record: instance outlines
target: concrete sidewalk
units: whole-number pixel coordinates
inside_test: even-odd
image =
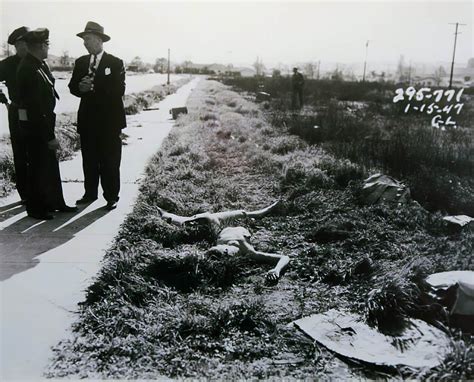
[[[78,302],[84,300],[84,290],[98,270],[105,251],[117,233],[120,225],[132,208],[138,192],[139,182],[148,160],[157,150],[173,125],[169,112],[169,108],[184,106],[189,95],[200,79],[195,79],[158,104],[159,109],[127,117],[128,127],[124,132],[129,136],[123,150],[121,170],[121,190],[118,208],[110,212],[103,209],[105,202],[102,198],[74,214],[57,213],[54,220],[41,222],[27,217],[23,206],[18,205],[16,194],[0,200],[0,315],[1,319],[0,340],[0,380],[39,380],[51,355],[50,348],[69,335],[68,330],[74,320]],[[80,154],[72,160],[61,163],[65,199],[71,204],[83,194],[83,180]]]

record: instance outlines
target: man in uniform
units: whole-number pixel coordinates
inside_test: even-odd
[[[84,40],[84,45],[89,53],[77,59],[75,65],[69,87],[72,94],[81,98],[78,114],[78,131],[81,141],[81,150],[83,161],[84,180],[85,191],[83,197],[76,202],[79,204],[92,202],[98,198],[99,179],[103,190],[103,196],[107,202],[106,209],[111,210],[115,208],[119,199],[120,183],[121,142],[120,134],[122,129],[126,127],[126,117],[122,97],[125,92],[125,72],[124,65],[122,60],[103,51],[103,43],[110,40],[109,36],[104,33],[104,28],[100,25],[91,21],[86,24],[85,30],[77,35]]]
[[[10,136],[14,162],[16,187],[22,202],[25,203],[27,198],[27,169],[26,146],[26,142],[19,129],[18,122],[18,100],[16,74],[18,66],[22,58],[26,56],[27,52],[26,43],[23,38],[29,30],[27,27],[23,26],[12,32],[8,38],[8,44],[15,46],[16,54],[0,61],[0,82],[5,80],[11,104],[8,100],[5,94],[0,90],[0,103],[6,104],[8,108],[8,117]]]
[[[293,89],[292,98],[292,105],[293,109],[301,109],[303,106],[303,96],[304,78],[302,74],[298,72],[298,68],[293,68],[292,85]]]
[[[27,213],[31,217],[43,220],[53,219],[51,212],[58,210],[64,212],[72,212],[77,211],[77,207],[68,207],[64,200],[56,151],[60,147],[55,137],[55,115],[54,110],[56,101],[59,97],[54,87],[54,79],[45,60],[48,56],[49,44],[49,31],[45,28],[27,32],[24,37],[27,44],[28,54],[21,60],[17,73],[18,98],[19,106],[18,112],[20,129],[24,132],[26,140],[28,163],[28,174],[27,178],[28,192],[28,197],[26,205]]]

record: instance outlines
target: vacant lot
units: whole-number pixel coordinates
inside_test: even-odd
[[[223,379],[285,377],[308,378],[340,378],[386,377],[386,372],[360,365],[345,363],[288,325],[296,319],[333,308],[360,313],[373,325],[382,329],[392,325],[402,325],[405,317],[419,317],[435,324],[444,318],[423,306],[424,277],[432,272],[473,268],[473,234],[470,230],[451,235],[438,213],[431,213],[415,203],[397,208],[361,205],[358,198],[362,180],[368,172],[364,166],[336,156],[288,132],[287,125],[275,123],[256,105],[220,83],[206,80],[193,94],[188,104],[189,114],[181,117],[162,147],[149,165],[139,199],[105,258],[103,269],[89,289],[74,330],[74,338],[58,344],[48,377],[110,378],[206,377]],[[179,227],[169,224],[159,216],[158,207],[179,215],[189,216],[199,212],[262,208],[277,200],[283,201],[281,207],[273,214],[260,219],[242,219],[232,224],[247,227],[254,234],[251,240],[260,251],[285,254],[291,257],[289,269],[277,285],[267,285],[264,274],[269,268],[239,257],[205,256],[205,251],[215,243],[219,231],[203,223]],[[472,340],[453,332],[453,354],[439,369],[428,371],[391,370],[392,375],[423,377],[472,378]]]

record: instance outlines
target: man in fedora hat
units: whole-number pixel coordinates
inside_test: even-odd
[[[5,81],[11,103],[0,89],[0,103],[6,104],[8,109],[8,117],[10,136],[14,161],[16,187],[23,204],[27,198],[27,171],[26,142],[18,127],[18,96],[16,74],[18,66],[22,58],[26,56],[27,52],[27,47],[24,38],[25,34],[30,30],[27,27],[23,26],[14,30],[8,38],[8,44],[15,46],[16,54],[0,61],[0,82]]]
[[[78,131],[80,135],[83,164],[85,192],[83,196],[77,203],[89,203],[97,199],[99,179],[103,190],[103,195],[107,202],[106,209],[111,210],[115,208],[119,199],[120,183],[121,142],[120,134],[122,129],[126,127],[126,120],[124,106],[122,98],[125,92],[125,72],[123,60],[103,51],[103,43],[109,41],[110,37],[104,33],[104,27],[90,20],[86,25],[85,30],[76,35],[84,40],[84,45],[89,53],[77,59],[69,85],[72,94],[81,98],[78,114]]]
[[[303,106],[303,90],[305,81],[303,75],[299,72],[297,67],[293,67],[292,86],[292,105],[293,109],[301,109]]]
[[[43,28],[27,32],[24,37],[27,45],[28,52],[19,64],[17,72],[18,96],[19,105],[18,110],[19,127],[25,135],[28,165],[27,177],[28,195],[26,203],[27,214],[31,217],[43,220],[48,220],[54,218],[50,213],[58,210],[62,212],[77,212],[77,207],[67,206],[64,200],[58,161],[56,155],[59,145],[54,133],[56,116],[54,112],[56,101],[59,97],[54,87],[55,80],[45,60],[48,56],[49,44],[49,29]]]

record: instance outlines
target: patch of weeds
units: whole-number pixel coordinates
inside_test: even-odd
[[[145,271],[145,275],[154,278],[164,285],[174,288],[181,292],[189,293],[197,289],[216,288],[221,288],[225,289],[231,286],[242,276],[244,267],[249,265],[249,261],[244,258],[223,255],[216,252],[203,255],[195,254],[188,254],[173,256],[159,257],[155,257]]]

